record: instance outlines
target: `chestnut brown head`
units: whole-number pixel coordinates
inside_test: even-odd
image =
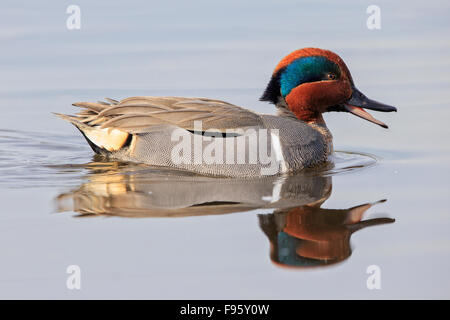
[[[396,111],[395,107],[385,105],[369,99],[355,88],[350,72],[342,59],[336,54],[330,51],[316,48],[305,48],[293,52],[281,60],[277,66],[267,87],[260,100],[285,105],[301,120],[310,123],[315,123],[323,121],[321,114],[330,111],[347,111],[386,128],[385,124],[375,119],[361,108],[385,112]]]

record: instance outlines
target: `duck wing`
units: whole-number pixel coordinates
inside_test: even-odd
[[[175,126],[189,130],[194,130],[194,121],[201,121],[203,130],[215,129],[222,133],[227,129],[233,129],[260,126],[262,121],[259,115],[251,111],[223,101],[203,98],[163,97],[142,96],[126,98],[120,101],[109,99],[105,102],[92,103],[88,102],[80,102],[72,104],[83,109],[74,116],[62,116],[76,125],[80,123],[84,126],[94,127],[102,129],[108,128],[122,131],[132,134],[150,132],[167,125]]]

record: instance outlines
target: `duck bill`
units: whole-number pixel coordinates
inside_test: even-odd
[[[395,107],[378,102],[374,100],[368,98],[356,88],[353,88],[353,92],[351,98],[343,104],[346,111],[366,120],[376,124],[384,128],[388,128],[388,126],[380,120],[376,119],[364,109],[366,109],[383,112],[389,112],[398,111]]]

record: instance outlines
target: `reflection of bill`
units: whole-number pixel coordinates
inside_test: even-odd
[[[343,261],[351,255],[350,237],[352,233],[365,227],[394,222],[394,219],[386,218],[378,218],[366,220],[362,220],[364,212],[377,203],[368,203],[347,209],[323,209],[318,205],[309,206],[309,205],[283,210],[276,210],[273,214],[259,215],[260,226],[271,242],[271,260],[280,266],[293,267],[309,267],[332,264]]]
[[[353,232],[367,226],[392,222],[394,219],[382,218],[362,221],[363,214],[374,204],[366,204],[343,210],[323,209],[319,207],[331,196],[332,184],[331,177],[308,172],[291,176],[244,179],[215,178],[199,176],[176,171],[137,165],[101,162],[88,164],[89,174],[86,182],[70,192],[60,194],[57,198],[58,211],[75,211],[81,216],[112,216],[149,218],[154,217],[179,217],[226,214],[260,209],[271,210],[270,214],[259,215],[260,226],[271,242],[271,260],[280,265],[297,267],[325,265],[342,261],[351,255],[350,237]]]

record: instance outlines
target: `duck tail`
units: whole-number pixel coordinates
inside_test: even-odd
[[[83,135],[95,153],[102,154],[109,153],[117,151],[127,145],[131,142],[132,135],[127,132],[114,128],[102,128],[97,123],[99,119],[99,114],[102,110],[111,106],[110,104],[104,103],[93,103],[82,102],[73,104],[75,106],[82,107],[83,110],[75,116],[57,113],[53,113],[57,116],[73,124]],[[109,99],[107,100],[115,103],[115,100]]]

